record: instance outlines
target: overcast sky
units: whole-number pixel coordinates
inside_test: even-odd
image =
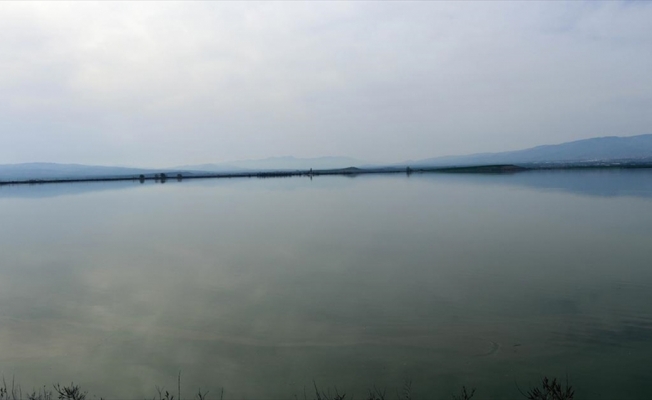
[[[444,155],[508,150],[597,136],[652,134],[652,2],[554,2],[291,2],[269,3],[239,2],[105,2],[0,3],[0,163],[43,161],[113,165],[166,166],[290,155],[301,157],[345,155],[373,162],[390,162]]]

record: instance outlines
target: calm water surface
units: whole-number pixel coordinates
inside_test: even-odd
[[[99,397],[133,399],[153,397],[156,385],[176,390],[177,373],[181,370],[183,394],[188,397],[200,386],[215,395],[223,385],[226,398],[269,399],[289,398],[312,386],[334,387],[361,398],[373,384],[393,394],[411,379],[414,396],[447,398],[462,385],[478,387],[478,398],[520,398],[516,384],[524,388],[545,375],[569,377],[579,399],[652,398],[652,171],[525,172],[513,175],[433,175],[221,180],[151,183],[79,184],[0,188],[0,373],[15,378],[26,389],[72,380]]]

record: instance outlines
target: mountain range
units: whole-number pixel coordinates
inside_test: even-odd
[[[631,162],[652,162],[652,134],[647,134],[620,138],[616,136],[593,138],[552,145],[544,145],[517,151],[493,153],[486,153],[458,156],[449,156],[424,159],[401,164],[403,165],[428,166],[433,167],[490,165],[494,164],[512,164],[524,166],[555,164],[584,164],[626,161]]]
[[[257,160],[243,160],[224,163],[192,165],[187,165],[175,167],[174,169],[194,171],[221,172],[228,172],[254,170],[258,171],[263,170],[295,170],[322,169],[337,169],[368,164],[364,161],[348,157],[328,157],[306,158],[298,158],[290,156],[283,157],[274,157]]]
[[[443,167],[511,164],[523,166],[576,165],[597,165],[607,163],[652,163],[652,134],[623,137],[613,136],[587,139],[552,145],[545,145],[517,151],[438,157],[411,161],[385,166],[390,167]],[[231,172],[324,169],[338,169],[352,167],[370,167],[368,162],[346,157],[297,158],[288,156],[267,158],[260,160],[245,160],[226,163],[191,165],[186,165],[163,169],[153,169],[99,166],[75,164],[38,163],[10,164],[0,165],[0,181],[42,179],[93,178],[161,173],[216,173]]]
[[[15,180],[44,179],[90,178],[97,177],[105,177],[143,174],[157,172],[153,170],[138,168],[102,166],[75,164],[41,163],[23,163],[19,164],[8,164],[0,165],[0,181]]]

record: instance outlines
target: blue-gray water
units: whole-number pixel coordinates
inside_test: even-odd
[[[562,171],[494,175],[442,175],[382,176],[217,180],[153,183],[100,183],[0,188],[0,373],[21,383],[24,389],[73,380],[98,397],[141,399],[153,397],[159,385],[176,392],[177,372],[182,371],[182,397],[190,397],[200,386],[215,395],[224,386],[225,398],[270,399],[290,398],[316,383],[362,397],[371,386],[386,387],[391,396],[411,379],[414,398],[447,398],[462,385],[478,387],[477,398],[520,398],[516,384],[523,389],[545,375],[570,378],[579,399],[652,398],[652,171]]]

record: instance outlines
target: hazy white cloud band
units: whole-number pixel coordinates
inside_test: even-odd
[[[506,150],[596,136],[652,133],[652,2],[461,2],[299,2],[257,3],[173,2],[23,3],[1,2],[0,7],[0,163],[42,161],[161,166],[285,155],[305,156],[346,155],[371,161],[399,161],[447,154]]]

